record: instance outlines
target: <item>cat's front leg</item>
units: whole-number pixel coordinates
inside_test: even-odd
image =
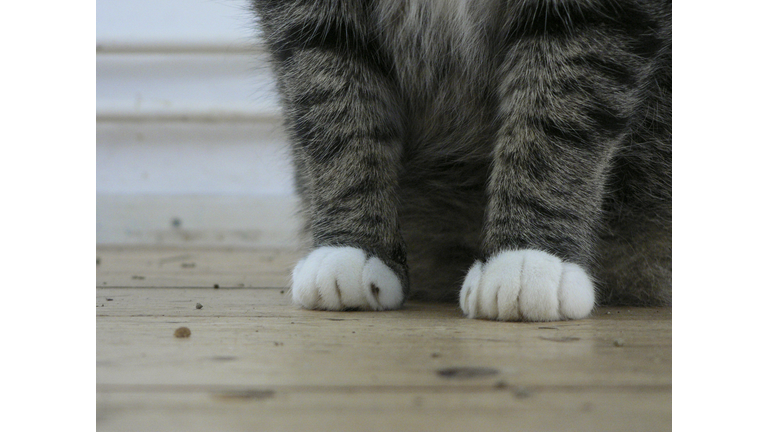
[[[370,48],[374,38],[354,16],[314,14],[310,3],[303,4],[306,14],[299,13],[304,9],[278,8],[269,13],[287,13],[277,21],[292,23],[267,28],[284,103],[288,130],[291,136],[297,187],[307,222],[306,226],[312,245],[310,253],[295,266],[292,281],[292,295],[295,303],[309,309],[337,310],[354,309],[383,310],[400,308],[409,289],[405,247],[398,227],[396,194],[402,147],[402,120],[396,93],[381,54]]]
[[[639,101],[639,75],[643,70],[642,57],[633,52],[620,20],[605,18],[605,22],[579,21],[580,31],[569,31],[574,22],[551,22],[543,26],[524,25],[536,15],[528,17],[521,13],[510,19],[507,53],[500,70],[499,111],[503,120],[495,143],[484,230],[483,257],[468,271],[460,295],[461,309],[471,318],[542,321],[583,318],[589,315],[595,304],[594,285],[588,273],[592,258],[607,176],[613,154],[631,130],[632,113]],[[552,20],[569,14],[550,14]],[[598,21],[604,15],[588,15]],[[612,37],[611,30],[621,37]]]

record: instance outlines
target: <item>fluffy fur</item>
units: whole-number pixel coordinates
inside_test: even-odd
[[[294,302],[306,308],[313,309],[340,310],[344,309],[383,310],[400,308],[404,300],[403,291],[397,275],[387,266],[374,256],[367,256],[361,249],[349,247],[321,247],[316,249],[296,265],[293,272],[292,294]]]
[[[532,250],[504,251],[489,259],[487,263],[477,261],[466,276],[460,295],[460,305],[463,312],[470,318],[482,318],[504,320],[519,320],[548,321],[585,318],[591,311],[594,304],[594,292],[592,282],[583,269],[576,264],[564,263],[556,257],[542,251]]]
[[[460,287],[480,286],[474,295],[483,298],[487,281],[499,279],[500,297],[517,295],[515,302],[492,307],[483,300],[470,305],[462,295],[462,308],[470,316],[506,319],[545,320],[586,316],[594,299],[588,274],[597,282],[601,303],[652,305],[671,303],[671,2],[646,0],[254,0],[254,4],[270,52],[292,144],[296,182],[312,253],[295,270],[294,292],[300,304],[316,309],[379,308],[361,301],[301,300],[307,292],[335,292],[329,278],[335,270],[302,270],[328,248],[354,248],[348,255],[374,257],[395,274],[403,294],[422,299],[455,301]],[[513,256],[537,257],[530,264],[542,278],[529,277]],[[519,270],[527,281],[520,286],[512,274]],[[335,278],[342,295],[345,275]],[[571,274],[580,282],[566,283]],[[361,281],[359,293],[369,290]]]

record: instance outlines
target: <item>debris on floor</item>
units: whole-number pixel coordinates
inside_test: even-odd
[[[513,395],[518,398],[527,398],[531,396],[531,392],[526,388],[521,386],[515,386],[512,390]]]
[[[255,400],[268,398],[273,397],[275,393],[274,390],[268,390],[248,389],[246,390],[239,390],[225,391],[217,392],[213,394],[216,398],[235,400]]]
[[[198,303],[197,302],[195,308],[197,309],[201,309],[203,308],[202,304]]]
[[[438,376],[451,379],[460,379],[484,377],[495,375],[499,373],[497,369],[482,367],[451,367],[438,370],[437,372]]]
[[[233,356],[215,356],[210,358],[213,360],[216,361],[233,361],[237,359],[237,357]]]
[[[580,338],[578,337],[565,336],[563,337],[549,337],[539,336],[539,339],[550,341],[559,342],[571,342],[580,340]]]
[[[190,329],[186,327],[180,327],[175,330],[174,335],[177,338],[186,338],[190,337],[191,333]]]

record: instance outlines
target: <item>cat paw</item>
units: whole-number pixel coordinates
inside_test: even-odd
[[[477,260],[466,276],[460,294],[460,305],[463,312],[470,318],[481,318],[508,321],[551,321],[583,318],[589,315],[594,306],[595,298],[592,281],[583,269],[578,265],[564,262],[552,255],[542,251],[528,249],[502,252],[492,257],[485,264]]]
[[[292,276],[292,296],[294,303],[308,309],[337,310],[352,309],[375,310],[386,310],[399,308],[405,299],[400,280],[394,271],[375,256],[366,257],[366,253],[360,249],[352,247],[322,247],[313,251],[295,266]]]

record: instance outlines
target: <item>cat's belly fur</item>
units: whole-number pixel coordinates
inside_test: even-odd
[[[403,100],[407,130],[403,145],[403,171],[400,178],[398,215],[403,236],[406,243],[412,296],[421,299],[455,301],[464,276],[479,255],[486,197],[485,190],[490,171],[494,140],[498,127],[495,80],[490,47],[480,37],[479,25],[489,26],[493,22],[485,17],[492,9],[494,1],[469,2],[464,0],[443,3],[414,0],[400,4],[412,12],[401,16],[413,18],[416,11],[431,7],[431,13],[419,15],[430,19],[427,31],[418,19],[404,19],[392,23],[382,11],[382,27],[388,30],[387,39],[393,42],[391,51]]]
[[[491,164],[495,127],[490,103],[468,102],[470,95],[456,92],[463,86],[446,86],[449,90],[440,91],[438,100],[451,101],[451,105],[433,106],[413,115],[409,134],[404,143],[403,170],[400,178],[399,197],[399,219],[407,249],[413,298],[455,301],[464,275],[479,254],[486,197],[485,190]]]

